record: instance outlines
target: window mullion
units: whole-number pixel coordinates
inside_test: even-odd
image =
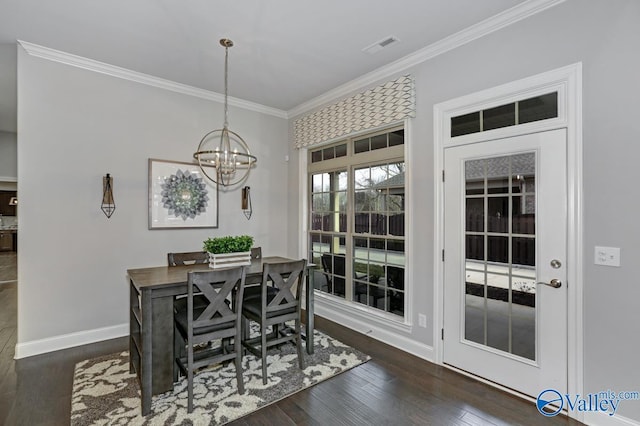
[[[346,246],[345,261],[346,266],[345,270],[346,280],[345,296],[346,300],[353,301],[353,231],[354,198],[353,165],[347,167],[347,209],[346,213],[347,217],[347,226],[345,238],[345,248]]]

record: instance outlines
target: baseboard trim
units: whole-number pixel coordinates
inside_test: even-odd
[[[588,425],[601,426],[640,426],[640,422],[615,414],[614,416],[610,416],[604,413],[585,413],[584,419],[584,423]],[[622,401],[621,404],[625,404],[623,403],[626,402],[636,403],[638,401]]]
[[[126,336],[129,334],[129,323],[113,326],[100,328],[67,334],[43,339],[20,343],[16,344],[14,359],[19,359],[83,345]]]
[[[374,323],[363,318],[356,318],[352,315],[347,315],[324,304],[319,304],[316,299],[314,310],[314,314],[339,324],[359,333],[363,334],[430,362],[434,362],[434,354],[433,347],[415,341],[406,336],[400,334],[398,330],[388,330],[378,326]]]
[[[558,416],[565,416],[573,418],[589,426],[640,426],[639,422],[619,415],[609,416],[608,414],[595,412],[583,413],[575,411],[569,412],[565,410]],[[451,365],[445,364],[441,364],[446,368],[473,379],[503,391],[504,392],[525,400],[531,401],[532,405],[536,403],[536,399],[496,383],[475,375]],[[637,401],[629,401],[634,403]]]

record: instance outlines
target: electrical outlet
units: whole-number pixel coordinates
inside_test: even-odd
[[[418,322],[420,327],[426,328],[427,326],[427,322],[426,315],[422,314],[419,314],[418,317]]]
[[[595,264],[607,266],[620,267],[620,248],[609,247],[605,247],[595,246]]]

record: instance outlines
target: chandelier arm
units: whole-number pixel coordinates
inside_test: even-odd
[[[207,169],[208,169],[212,168],[210,167],[203,166],[203,165],[200,158],[198,157],[196,157],[198,161],[198,164],[200,169],[204,175],[206,177],[210,180],[217,184],[218,183],[218,179],[217,178],[213,178],[208,172],[207,174]],[[216,176],[217,174],[217,168],[216,170]],[[195,153],[194,156],[195,158]]]
[[[252,165],[257,162],[255,156],[249,154],[243,153],[236,153],[235,155],[239,157],[243,157],[240,159],[236,158],[235,165]],[[198,159],[203,157],[207,155],[219,154],[221,151],[213,150],[201,150],[203,151],[198,151],[193,154],[193,158],[197,160]],[[214,166],[215,161],[211,160],[201,160],[210,166]],[[246,158],[245,160],[241,159]]]

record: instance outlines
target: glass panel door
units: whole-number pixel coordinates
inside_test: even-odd
[[[557,283],[566,281],[567,205],[566,155],[566,130],[557,130],[517,136],[445,148],[444,216],[444,268],[443,359],[445,363],[532,396],[537,395],[543,386],[564,391],[567,385],[567,285]]]
[[[464,284],[465,304],[465,339],[516,355],[535,360],[536,331],[535,252],[535,152],[465,161],[465,280]]]

